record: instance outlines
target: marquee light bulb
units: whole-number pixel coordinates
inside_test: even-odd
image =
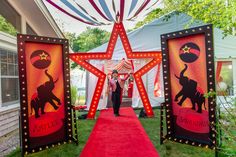
[[[99,80],[95,89],[97,90],[94,94],[93,99],[97,103],[91,103],[93,104],[92,109],[96,110],[102,90],[105,81],[106,75],[101,71],[89,63],[83,60],[86,59],[90,58],[97,59],[110,59],[112,56],[118,36],[119,35],[126,53],[127,57],[131,59],[146,57],[148,58],[152,58],[152,56],[161,56],[160,53],[162,52],[158,51],[154,51],[150,53],[146,52],[132,52],[129,41],[122,23],[115,23],[108,46],[107,51],[101,54],[97,53],[89,53],[91,54],[85,53],[71,54],[72,61],[73,60],[74,60],[86,69],[93,73],[94,74],[99,78]],[[134,78],[138,85],[140,86],[137,86],[141,96],[145,109],[147,110],[146,106],[147,107],[151,105],[147,97],[147,93],[146,92],[143,84],[140,77],[142,75],[155,66],[155,62],[150,62],[153,64],[148,64],[148,67],[147,65],[142,68],[142,72],[139,70],[138,72],[134,73]],[[149,108],[150,113],[146,113],[150,116],[154,114],[150,108]],[[75,56],[79,58],[76,61]],[[93,119],[93,116],[88,117]],[[91,110],[88,112],[92,112]],[[152,59],[155,60],[155,58]]]

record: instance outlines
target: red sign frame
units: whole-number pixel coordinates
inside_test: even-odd
[[[163,66],[163,74],[165,98],[165,102],[161,107],[161,144],[166,139],[195,146],[210,148],[215,149],[216,143],[216,108],[215,97],[210,97],[206,98],[204,94],[215,91],[214,64],[213,39],[212,25],[205,25],[202,26],[161,35],[162,56]],[[166,115],[167,134],[164,136],[163,127],[163,111],[165,107]],[[186,85],[186,81],[189,83]]]
[[[20,94],[20,124],[21,144],[22,154],[24,155],[35,152],[68,142],[72,142],[73,139],[72,134],[71,102],[70,91],[70,79],[69,56],[69,45],[67,39],[63,39],[29,35],[18,34],[17,37],[19,70]]]

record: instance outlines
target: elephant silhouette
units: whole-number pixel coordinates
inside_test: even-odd
[[[185,71],[186,71],[188,67],[185,63],[185,65],[184,69],[180,72],[180,76],[178,77],[176,74],[175,77],[179,80],[179,84],[183,87],[182,88],[176,95],[174,101],[176,101],[177,102],[179,97],[182,97],[180,101],[177,104],[181,106],[182,106],[183,103],[188,97],[191,101],[192,105],[192,109],[195,110],[195,106],[197,103],[198,108],[197,112],[200,113],[202,113],[202,106],[203,104],[206,111],[205,100],[205,98],[202,90],[197,86],[197,82],[194,80],[190,79],[186,76],[184,76]]]
[[[54,100],[59,104],[57,105],[61,105],[60,99],[55,96],[53,92],[54,87],[55,89],[55,83],[59,80],[54,81],[51,75],[48,74],[47,70],[45,70],[45,73],[46,75],[49,79],[50,80],[46,82],[38,87],[37,88],[37,92],[33,94],[32,98],[31,99],[31,115],[33,111],[34,108],[35,114],[35,118],[39,118],[39,111],[41,108],[41,114],[45,114],[44,108],[45,108],[46,103],[48,103],[52,105],[55,110],[59,109],[57,108],[59,107],[55,104]]]

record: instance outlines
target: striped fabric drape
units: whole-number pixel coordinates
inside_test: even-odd
[[[115,64],[111,61],[106,63],[108,64],[107,66],[107,70],[109,74],[110,72],[111,74],[112,70],[116,69],[118,72],[123,74],[125,73],[129,73],[133,72],[133,67],[131,61],[132,60],[127,60],[123,59],[117,64]]]
[[[100,5],[105,13],[105,14],[110,20],[115,21],[112,15],[111,14],[109,9],[105,1],[103,0],[99,0]]]
[[[93,25],[97,26],[102,25],[106,25],[110,24],[114,22],[121,22],[125,20],[134,20],[141,12],[146,11],[153,7],[158,1],[159,0],[129,0],[131,1],[125,0],[89,0],[85,2],[86,1],[72,0],[45,0],[51,5],[65,14],[79,21],[89,25]],[[88,6],[90,5],[91,7]]]
[[[89,0],[90,4],[92,5],[99,15],[100,15],[105,19],[108,21],[111,21],[111,19],[107,18],[99,8],[94,1],[95,0]]]
[[[137,4],[138,0],[132,0],[132,1],[129,11],[128,15],[131,15],[129,14],[133,11]]]
[[[71,3],[66,0],[60,0],[62,3],[74,12],[79,16],[92,23],[98,24],[100,24],[95,21],[91,19],[86,15],[84,14],[80,11]]]
[[[79,21],[89,25],[95,25],[95,24],[84,20],[81,18],[70,13],[55,3],[51,0],[47,0],[47,2],[62,12],[67,15]]]
[[[131,20],[137,16],[142,10],[143,12],[143,9],[147,6],[150,1],[151,0],[148,0],[144,1],[142,5],[140,7],[135,13],[129,20]]]

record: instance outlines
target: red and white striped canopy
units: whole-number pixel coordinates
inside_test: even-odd
[[[122,74],[133,73],[133,69],[132,62],[133,61],[129,60],[122,59],[119,63],[114,65],[113,61],[112,60],[109,62],[107,62],[107,69],[108,75],[109,73],[110,75],[115,68],[118,72],[118,73]]]
[[[91,25],[99,26],[100,25],[108,25],[115,22],[121,22],[125,20],[132,20],[136,19],[138,15],[142,12],[148,13],[149,12],[155,7],[159,0],[46,0],[47,2],[62,12],[75,19],[86,24]]]

